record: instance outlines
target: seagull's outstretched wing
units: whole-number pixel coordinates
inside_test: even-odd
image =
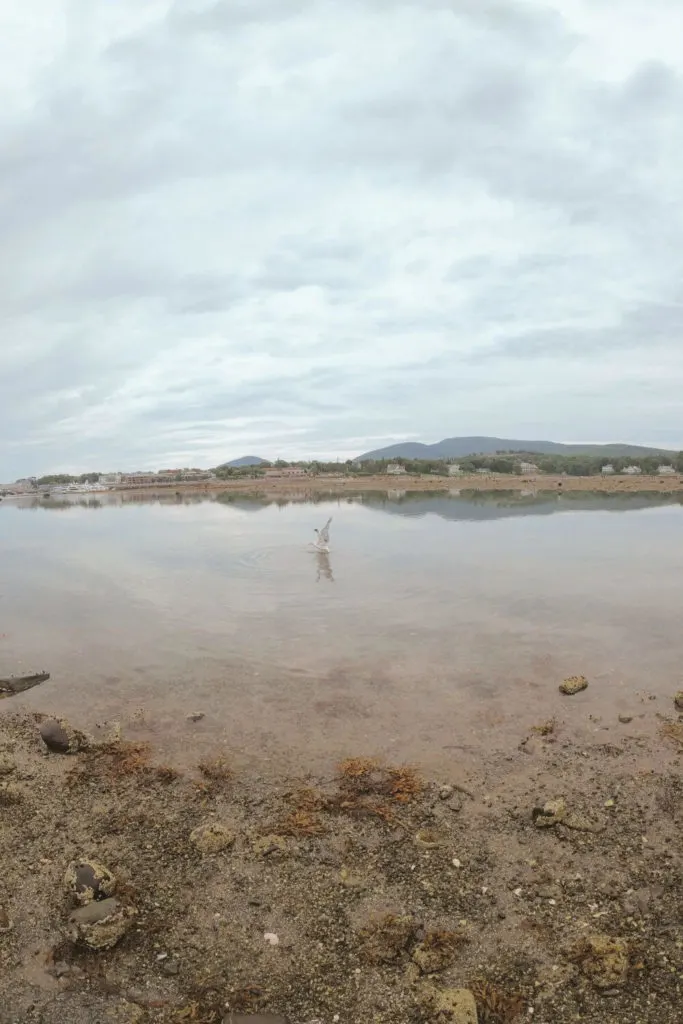
[[[319,533],[319,537],[321,541],[325,544],[329,544],[329,528],[332,521],[332,517],[330,517],[323,528]]]

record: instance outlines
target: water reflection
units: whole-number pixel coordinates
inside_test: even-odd
[[[683,492],[664,493],[649,491],[618,493],[571,491],[546,491],[535,489],[518,489],[485,491],[458,489],[410,492],[405,490],[328,492],[303,489],[286,495],[263,492],[174,492],[151,494],[147,492],[115,492],[94,496],[62,495],[49,498],[26,497],[7,500],[3,508],[49,511],[66,511],[79,508],[94,510],[124,506],[193,506],[209,503],[248,513],[259,512],[273,507],[284,509],[291,506],[310,505],[356,505],[379,510],[391,515],[418,517],[434,515],[447,520],[484,521],[517,516],[542,516],[568,512],[627,512],[659,507],[683,505]]]
[[[317,573],[316,582],[320,582],[322,577],[334,584],[334,578],[330,560],[329,552],[317,551],[315,553],[317,565]]]

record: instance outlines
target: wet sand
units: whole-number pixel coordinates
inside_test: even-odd
[[[595,727],[586,700],[593,684],[581,695],[561,698],[561,713],[549,721],[529,719],[514,745],[501,750],[494,729],[474,757],[443,751],[437,773],[385,761],[360,743],[347,749],[347,761],[308,773],[304,749],[295,776],[273,764],[265,776],[223,744],[182,774],[161,762],[157,751],[138,742],[127,727],[97,745],[66,755],[48,753],[38,733],[42,715],[3,708],[0,724],[0,1017],[9,1024],[173,1024],[230,1020],[228,1014],[280,1013],[291,1024],[436,1024],[464,1020],[451,1014],[456,989],[471,991],[482,1024],[507,1024],[532,1018],[542,1024],[673,1024],[680,1021],[683,975],[680,914],[683,903],[683,858],[681,852],[683,723],[673,703],[643,699],[638,715],[604,720],[603,742],[585,746],[571,738]],[[85,858],[100,862],[115,878],[119,941],[110,949],[89,949],[104,936],[91,929],[74,942],[75,893],[64,878],[70,863]]]

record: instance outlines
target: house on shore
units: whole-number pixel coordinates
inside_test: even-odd
[[[662,476],[670,476],[677,475],[677,471],[675,467],[671,465],[659,465],[657,473]]]
[[[396,463],[391,463],[387,465],[386,472],[389,475],[397,476],[401,475],[405,475],[407,473],[406,468],[402,464]]]
[[[302,478],[308,476],[308,472],[305,468],[296,466],[290,467],[272,467],[265,470],[264,474],[265,478],[270,479],[285,478],[289,479],[294,478]]]

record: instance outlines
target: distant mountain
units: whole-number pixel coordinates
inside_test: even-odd
[[[448,438],[431,445],[414,442],[402,442],[358,456],[357,461],[378,460],[401,458],[412,459],[450,459],[474,455],[488,455],[506,451],[534,454],[580,455],[616,457],[642,457],[650,455],[671,455],[671,451],[626,444],[568,444],[539,440],[520,440],[481,436],[483,437],[460,437]]]
[[[266,463],[267,460],[252,455],[248,455],[229,461],[216,468],[222,469],[229,468],[241,468],[260,465]]]

